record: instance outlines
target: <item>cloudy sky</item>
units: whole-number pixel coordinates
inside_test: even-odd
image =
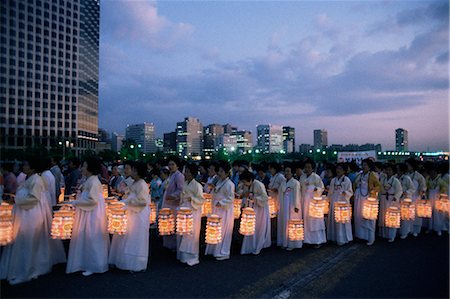
[[[127,123],[154,122],[158,138],[165,132],[173,131],[177,122],[188,116],[196,116],[206,125],[212,123],[229,123],[256,133],[256,125],[267,123],[296,127],[297,143],[313,143],[313,129],[324,128],[328,130],[329,144],[368,143],[381,143],[386,150],[395,148],[395,129],[401,127],[409,130],[410,150],[435,150],[448,149],[449,129],[449,1],[201,1],[186,1],[102,0],[101,5],[100,75],[100,104],[99,127],[124,133]]]

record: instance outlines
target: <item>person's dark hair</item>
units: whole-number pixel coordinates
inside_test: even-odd
[[[54,164],[59,165],[62,159],[61,156],[57,155],[53,155],[52,157],[51,155],[51,159],[56,163]]]
[[[347,166],[345,163],[337,163],[335,167],[336,170],[339,166],[342,170],[343,168],[343,170],[346,175],[348,167]],[[334,165],[333,166],[334,168]]]
[[[384,165],[384,169],[387,170],[389,168],[393,170],[395,173],[396,168],[395,170],[395,167],[393,163],[385,163]]]
[[[52,167],[51,163],[51,159],[49,158],[42,158],[42,164],[43,170],[46,170],[51,168]]]
[[[181,168],[181,160],[176,156],[170,156],[169,158],[168,156],[167,162],[173,161],[178,167],[179,168]]]
[[[185,165],[185,168],[189,170],[189,171],[195,179],[196,175],[197,177],[198,171],[198,166],[194,163],[189,163]]]
[[[167,175],[171,174],[170,173],[170,170],[166,168],[162,168],[161,171],[161,173],[163,173]]]
[[[375,168],[382,169],[383,165],[381,162],[374,162],[374,168],[377,167]]]
[[[234,162],[233,160],[232,166],[234,167],[235,166],[239,166],[239,160],[235,160]]]
[[[294,170],[299,169],[303,169],[304,167],[303,163],[299,161],[297,161],[293,163]]]
[[[146,163],[138,161],[137,161],[133,163],[132,168],[132,169],[136,170],[137,173],[140,178],[144,179],[147,175],[147,167]]]
[[[220,167],[219,163],[212,161],[214,162],[211,162],[208,166],[208,168],[212,166],[214,167],[214,171],[217,173],[219,169],[219,165]]]
[[[413,169],[414,170],[418,170],[419,166],[419,161],[415,160],[417,159],[411,158],[407,158],[409,159],[405,160],[405,163],[410,164]]]
[[[284,162],[283,165],[284,169],[289,168],[290,168],[292,172],[295,172],[294,164],[290,162]]]
[[[230,164],[226,161],[221,160],[221,161],[218,162],[218,168],[222,168],[228,176],[230,169]]]
[[[159,176],[160,174],[160,169],[154,168],[153,168],[150,173],[151,176]]]
[[[202,167],[206,170],[208,168],[209,164],[207,161],[201,161],[199,164],[199,168],[201,166]]]
[[[436,167],[435,163],[431,162],[432,161],[428,161],[424,163],[424,167],[425,171],[429,173],[429,172],[434,170],[437,171],[437,167]]]
[[[399,170],[403,173],[406,173],[408,169],[406,163],[398,163],[397,166]]]
[[[72,157],[68,160],[76,167],[74,168],[78,168],[79,167],[81,163],[80,164],[80,159],[76,157]]]
[[[276,172],[280,172],[281,170],[281,165],[279,163],[275,162],[270,162],[268,166],[270,168],[276,169],[275,170]]]
[[[331,163],[327,163],[327,166],[325,170],[330,170],[332,173],[333,178],[335,175],[336,177],[336,170],[337,166],[335,166],[335,165]],[[345,174],[346,171],[346,170],[347,169],[343,168]]]
[[[361,162],[364,163],[366,163],[371,171],[372,171],[374,167],[374,163],[373,160],[369,159],[365,159]]]
[[[449,161],[442,161],[444,162],[440,162],[438,166],[439,172],[439,173],[443,175],[448,173],[449,171]]]
[[[112,163],[111,165],[111,169],[115,167],[118,167],[120,165],[117,163]]]
[[[309,164],[310,164],[313,170],[315,170],[316,166],[316,164],[312,159],[308,158],[304,161],[304,165]]]
[[[101,161],[98,157],[92,156],[90,157],[85,158],[83,162],[86,162],[87,166],[87,171],[94,175],[97,175],[101,173]]]
[[[125,161],[124,160],[123,166],[126,167],[124,166],[129,165],[131,167],[133,167],[134,163],[133,161],[129,160]]]
[[[240,180],[243,181],[252,182],[250,181],[254,180],[254,174],[247,170],[243,172],[239,177]]]

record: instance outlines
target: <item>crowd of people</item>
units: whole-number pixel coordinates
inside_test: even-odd
[[[254,233],[242,237],[241,254],[257,254],[274,244],[288,251],[308,245],[317,248],[330,241],[340,246],[352,242],[354,237],[372,245],[377,236],[393,242],[398,235],[401,239],[433,231],[440,236],[443,231],[449,231],[449,214],[436,208],[436,200],[449,197],[449,163],[420,162],[412,158],[398,164],[383,164],[367,159],[362,162],[361,169],[354,163],[322,163],[319,167],[310,159],[296,162],[251,164],[244,161],[236,161],[231,165],[225,161],[182,162],[176,156],[154,164],[133,161],[107,166],[98,157],[89,157],[81,161],[71,157],[62,169],[58,157],[47,159],[32,157],[21,163],[3,163],[0,175],[0,198],[3,205],[13,205],[14,242],[0,248],[0,279],[7,279],[11,285],[31,280],[52,270],[53,265],[66,262],[66,274],[81,271],[84,276],[105,272],[111,267],[137,272],[146,270],[149,256],[149,230],[157,226],[150,224],[150,202],[159,210],[169,208],[175,216],[181,209],[189,209],[192,214],[193,232],[185,235],[174,234],[161,236],[164,247],[175,252],[178,260],[192,267],[199,263],[200,235],[205,226],[202,210],[206,197],[212,197],[212,214],[219,216],[221,227],[221,243],[206,245],[205,255],[211,255],[218,260],[229,260],[231,243],[238,240],[234,210],[235,201],[239,198],[241,208],[252,208],[256,221]],[[385,217],[388,209],[405,201],[415,203],[421,199],[430,199],[433,217],[402,220],[399,228],[386,227]],[[53,211],[62,206],[70,205],[76,211],[67,256],[61,240],[50,238]],[[108,185],[108,195],[117,198],[127,213],[127,230],[125,234],[108,235],[107,216],[102,184]],[[353,220],[345,223],[335,222],[334,206],[343,202],[352,205]],[[312,217],[309,207],[318,197],[329,199],[329,213],[324,217]],[[363,202],[369,198],[376,198],[379,202],[378,220],[363,218]],[[289,224],[290,220],[303,220],[304,240],[289,238]],[[277,218],[271,218],[269,200],[275,200]],[[62,204],[57,201],[63,197]]]

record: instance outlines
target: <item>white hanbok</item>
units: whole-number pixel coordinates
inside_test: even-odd
[[[389,179],[387,176],[383,176],[380,181],[381,185],[380,200],[380,206],[378,220],[379,232],[379,236],[387,239],[394,240],[397,233],[398,228],[390,228],[386,227],[385,223],[385,219],[386,213],[389,207],[394,206],[400,208],[400,203],[399,201],[401,197],[403,192],[402,187],[400,181],[396,177],[392,176]]]
[[[301,194],[300,187],[300,182],[293,177],[282,184],[279,194],[279,199],[280,205],[278,213],[277,234],[277,246],[281,246],[283,248],[293,249],[298,248],[302,248],[303,244],[303,241],[289,241],[288,228],[289,220],[301,220],[302,218]],[[297,208],[299,212],[295,212],[295,208]]]
[[[193,222],[193,230],[192,234],[180,236],[179,237],[177,253],[177,257],[181,262],[193,265],[199,263],[199,242],[201,226],[202,206],[204,201],[202,185],[193,179],[189,182],[185,182],[181,196],[181,207],[186,207],[192,210]]]
[[[253,194],[253,198],[252,202],[249,201],[249,206],[253,208],[255,212],[256,216],[255,227],[255,234],[248,236],[244,236],[242,245],[240,254],[251,254],[258,255],[263,248],[267,248],[271,246],[271,234],[270,217],[268,203],[268,198],[266,190],[264,184],[258,181],[254,180],[248,191]]]
[[[270,181],[268,187],[270,189],[269,194],[272,198],[277,199],[279,199],[279,190],[284,183],[286,182],[286,178],[284,176],[280,171],[270,178]],[[280,202],[276,201],[277,205],[277,209],[279,209]],[[276,189],[278,191],[272,191],[272,189]]]
[[[50,206],[51,207],[56,206],[57,202],[56,193],[56,180],[54,176],[50,170],[47,170],[42,173],[42,177],[45,181],[47,186],[46,191],[47,191],[49,196],[47,199],[49,200]]]
[[[413,193],[411,198],[413,203],[416,204],[417,200],[421,199],[421,194],[425,194],[426,190],[427,190],[426,181],[422,174],[416,171],[407,174],[411,179],[413,183],[415,191]],[[416,215],[411,232],[414,234],[419,234],[421,231],[423,220],[421,217],[417,217],[417,215]]]
[[[212,213],[217,215],[221,218],[222,234],[222,242],[214,245],[209,244],[206,246],[205,255],[213,255],[214,257],[224,259],[229,258],[234,224],[234,214],[233,205],[235,189],[234,183],[228,178],[224,180],[220,180],[212,191],[213,199],[213,206]],[[216,207],[217,203],[220,203],[221,207]]]
[[[109,236],[107,230],[107,225],[104,199],[102,195],[102,186],[97,176],[92,174],[83,184],[81,188],[82,192],[77,195],[77,199],[73,203],[76,209],[71,241],[70,242],[66,273],[71,273],[79,271],[86,271],[96,273],[102,273],[108,271],[108,258]]]
[[[432,207],[432,217],[428,221],[428,230],[433,230],[439,233],[443,230],[447,230],[447,225],[445,224],[446,218],[444,213],[436,209],[436,202],[440,197],[440,193],[444,194],[448,191],[446,189],[447,187],[445,183],[441,178],[439,174],[435,179],[428,178],[427,182],[428,194],[428,199],[430,200]]]
[[[325,226],[324,218],[314,218],[309,215],[309,206],[314,196],[319,196],[323,193],[324,187],[323,183],[320,177],[315,173],[313,173],[309,176],[303,174],[300,179],[301,189],[301,195],[303,211],[304,227],[304,234],[305,236],[304,243],[309,244],[318,244],[326,243],[326,239]],[[318,189],[315,192],[314,189]]]
[[[16,284],[28,281],[51,271],[52,263],[49,257],[49,233],[48,223],[45,210],[48,205],[42,201],[46,200],[42,198],[44,182],[38,174],[33,174],[21,184],[16,193],[15,202],[13,210],[14,224],[14,233],[15,239],[12,244],[5,246],[0,261],[0,279],[7,279],[10,284]]]
[[[354,214],[353,212],[354,221],[355,237],[363,240],[367,240],[369,243],[373,243],[375,240],[376,220],[369,220],[363,218],[363,209],[364,201],[368,198],[370,194],[369,185],[369,178],[371,173],[375,175],[375,177],[382,178],[383,176],[373,172],[367,172],[366,174],[362,173],[358,174],[355,180],[354,205]]]
[[[412,200],[415,191],[415,187],[412,180],[411,179],[408,175],[404,174],[399,179],[401,183],[404,195],[403,198],[408,198]],[[404,238],[409,234],[413,232],[413,228],[414,222],[416,220],[401,220],[400,235],[400,236]]]
[[[142,178],[132,184],[129,188],[130,192],[126,199],[121,200],[126,204],[125,208],[127,211],[127,232],[123,235],[113,235],[109,255],[109,264],[114,265],[118,268],[123,270],[138,271],[145,271],[147,268],[149,252],[149,222],[150,210],[149,206],[150,198],[148,185]]]
[[[330,204],[329,215],[327,221],[327,239],[331,241],[337,242],[338,246],[349,242],[353,240],[351,222],[345,223],[336,223],[335,218],[334,212],[335,204],[338,202],[344,202],[349,203],[351,196],[353,195],[352,184],[350,180],[347,176],[343,175],[340,178],[336,177],[331,180],[330,187],[328,195],[330,199]]]

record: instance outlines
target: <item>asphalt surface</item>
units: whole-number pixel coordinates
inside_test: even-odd
[[[447,233],[440,237],[433,234],[421,234],[418,238],[410,237],[404,240],[397,239],[393,244],[379,239],[370,248],[363,242],[356,241],[341,247],[332,244],[328,244],[318,249],[306,247],[289,252],[274,246],[264,250],[257,256],[239,254],[240,246],[239,239],[233,242],[231,260],[217,261],[209,256],[201,256],[199,265],[190,267],[177,261],[174,253],[162,248],[162,240],[155,235],[155,230],[151,230],[151,255],[147,271],[142,273],[131,273],[112,268],[106,273],[83,277],[81,273],[65,274],[65,264],[55,266],[53,272],[30,282],[11,287],[6,281],[1,281],[1,298],[41,298],[45,297],[62,298],[122,298],[126,297],[165,298],[280,298],[309,298],[313,297],[330,298],[355,297],[376,298],[449,298],[449,238]]]

